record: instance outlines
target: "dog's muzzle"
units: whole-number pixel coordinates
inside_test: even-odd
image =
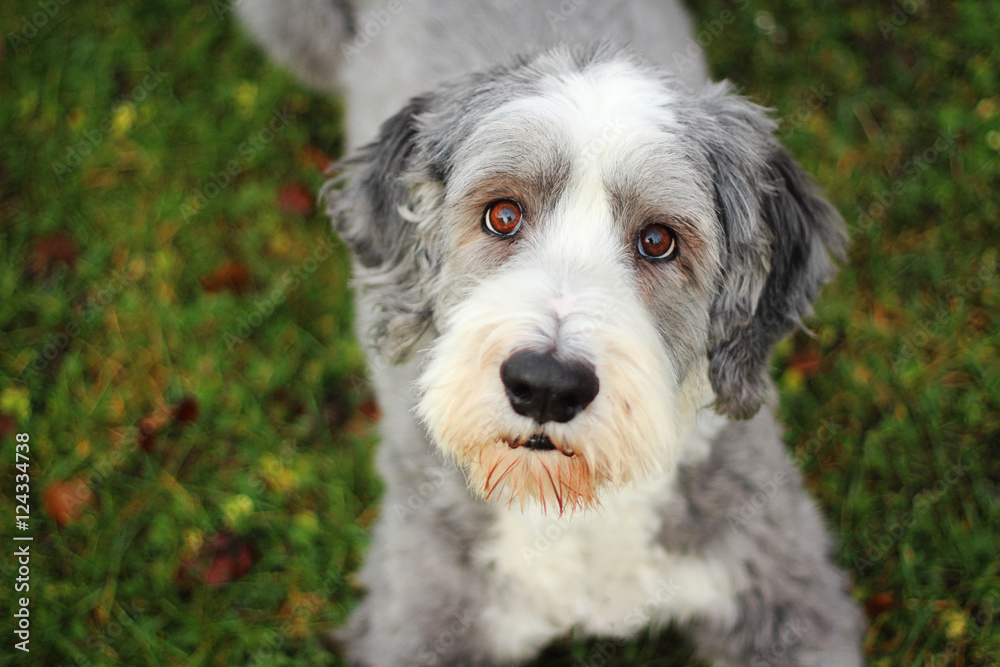
[[[540,425],[550,422],[566,423],[583,411],[598,395],[599,383],[594,367],[582,361],[563,361],[548,353],[525,350],[514,354],[501,365],[500,374],[510,405],[516,413],[530,418]]]
[[[417,410],[435,444],[464,468],[472,491],[483,499],[505,503],[536,504],[544,514],[549,507],[560,514],[597,506],[604,487],[620,487],[672,466],[679,416],[676,407],[678,388],[673,362],[645,305],[615,268],[598,263],[584,272],[575,267],[564,270],[543,257],[538,266],[517,264],[482,282],[442,317],[440,329],[418,381],[421,394]]]

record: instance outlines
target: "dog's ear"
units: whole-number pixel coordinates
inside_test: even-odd
[[[713,305],[709,375],[716,397],[715,410],[732,418],[745,419],[754,416],[768,395],[767,366],[771,348],[811,311],[813,301],[834,272],[833,258],[843,258],[847,232],[840,214],[820,194],[813,180],[800,168],[772,134],[776,124],[763,109],[731,93],[725,84],[708,89],[702,99],[706,109],[719,123],[708,142],[715,189],[717,212],[725,231],[724,275]]]
[[[377,139],[361,149],[359,153],[342,160],[335,168],[339,175],[332,183],[343,183],[341,191],[328,186],[324,191],[335,227],[362,267],[373,269],[399,256],[407,248],[412,232],[411,226],[400,214],[400,209],[410,205],[409,189],[403,176],[410,170],[413,155],[417,147],[418,117],[426,109],[426,98],[415,98],[396,114],[383,123]]]
[[[431,291],[429,283],[437,273],[434,267],[438,260],[434,249],[422,239],[418,226],[440,205],[439,196],[443,189],[431,174],[422,157],[420,118],[430,104],[428,96],[414,99],[382,125],[377,139],[334,167],[338,174],[322,191],[335,227],[355,258],[354,286],[360,295],[374,298],[377,312],[365,339],[389,361],[400,362],[408,357],[431,321]]]

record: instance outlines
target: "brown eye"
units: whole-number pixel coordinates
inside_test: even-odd
[[[639,235],[637,246],[639,253],[647,259],[662,260],[671,260],[677,256],[677,245],[675,236],[672,230],[661,224],[656,223],[649,225],[642,229]]]
[[[513,200],[503,199],[489,205],[484,214],[483,225],[486,231],[497,236],[508,237],[516,233],[520,228],[523,216],[519,204]]]

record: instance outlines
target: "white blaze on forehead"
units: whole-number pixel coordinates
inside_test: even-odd
[[[625,60],[592,66],[581,72],[545,79],[542,84],[542,94],[510,103],[501,110],[508,116],[518,116],[533,124],[551,127],[551,133],[560,139],[559,150],[568,156],[570,168],[567,186],[544,228],[539,250],[562,265],[587,263],[592,270],[594,260],[608,269],[616,265],[619,280],[629,281],[629,275],[617,261],[627,248],[615,223],[606,188],[607,179],[638,150],[651,144],[662,144],[668,136],[667,128],[676,121],[671,110],[672,94],[658,80]]]
[[[624,60],[593,65],[579,72],[548,76],[539,83],[540,94],[518,99],[500,107],[487,118],[486,125],[494,121],[509,123],[515,116],[534,123],[554,125],[561,138],[572,143],[559,148],[569,150],[572,157],[595,156],[607,150],[614,150],[644,135],[650,139],[662,138],[663,128],[675,124],[675,118],[669,107],[674,100],[673,95],[657,77]]]
[[[592,158],[624,149],[631,143],[644,138],[651,140],[662,138],[663,127],[674,124],[675,119],[668,107],[674,99],[658,79],[643,72],[630,63],[620,61],[598,65],[579,73],[545,82],[545,97],[550,99],[557,114],[556,119],[565,126],[577,149],[575,157]]]
[[[516,166],[504,158],[516,157],[542,163],[546,157],[564,156],[576,165],[581,162],[608,162],[613,157],[620,159],[629,149],[663,141],[677,120],[671,107],[675,101],[674,95],[657,76],[625,59],[592,65],[583,70],[543,76],[534,87],[536,92],[503,104],[485,116],[463,144],[455,162],[460,166],[455,189],[461,193],[468,184],[465,180],[475,178],[480,169],[492,169],[499,158],[506,167]],[[466,172],[461,166],[472,167]]]

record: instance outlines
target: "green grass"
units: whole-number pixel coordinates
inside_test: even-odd
[[[4,571],[1,663],[46,665],[305,664],[327,660],[322,635],[344,618],[360,596],[351,578],[362,560],[381,488],[371,469],[373,434],[362,360],[352,334],[346,257],[321,211],[295,211],[297,185],[314,192],[322,181],[317,156],[340,154],[340,110],[336,102],[309,93],[265,60],[236,29],[223,3],[120,3],[116,6],[15,0],[3,8],[0,83],[0,449]],[[995,38],[1000,2],[840,3],[773,2],[697,3],[696,16],[714,72],[787,119],[781,138],[842,210],[853,236],[849,260],[818,306],[811,337],[799,332],[780,345],[775,357],[789,446],[841,543],[840,558],[870,616],[865,648],[872,665],[998,665],[1000,652],[1000,360],[1000,282],[997,277],[1000,210],[1000,57]],[[13,651],[14,534],[33,536],[30,581],[31,654]],[[15,433],[30,434],[30,530],[14,528]],[[616,648],[611,665],[684,664],[672,636]],[[541,664],[593,663],[602,645],[566,643],[550,650]],[[66,492],[80,498],[75,512],[58,520]],[[271,135],[262,132],[277,112],[288,120]]]

